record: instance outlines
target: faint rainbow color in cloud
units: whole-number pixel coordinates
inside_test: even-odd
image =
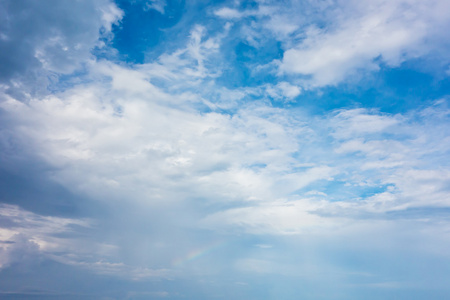
[[[172,265],[173,267],[177,267],[181,266],[186,263],[193,261],[210,253],[213,251],[226,245],[228,243],[225,241],[216,241],[206,246],[189,251],[185,256],[177,258],[172,261]]]

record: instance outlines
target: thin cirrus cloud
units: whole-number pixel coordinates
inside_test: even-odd
[[[445,45],[440,39],[442,28],[448,27],[447,4],[435,0],[425,7],[416,1],[373,1],[364,5],[356,3],[287,3],[285,7],[266,1],[249,5],[232,2],[193,12],[189,5],[180,24],[189,24],[190,32],[156,55],[139,64],[122,61],[126,54],[119,44],[112,48],[115,33],[129,25],[123,16],[134,12],[121,9],[122,2],[50,2],[47,6],[37,1],[4,2],[2,17],[8,20],[0,40],[3,61],[11,63],[2,71],[0,105],[0,154],[2,186],[0,209],[0,291],[2,297],[144,299],[149,297],[207,299],[215,297],[241,299],[353,299],[417,295],[423,292],[423,299],[436,298],[448,291],[449,268],[439,262],[448,262],[448,237],[450,122],[446,92],[400,111],[390,111],[359,103],[328,110],[312,109],[311,97],[339,97],[323,87],[355,84],[354,78],[378,71],[382,63],[389,69],[402,68],[402,63],[438,55]],[[144,11],[157,10],[163,19],[165,12],[176,7],[169,1],[140,1],[132,3]],[[162,33],[172,36],[184,31],[175,26]],[[242,73],[247,77],[239,84],[233,84]],[[26,31],[29,22],[35,24],[34,31]],[[69,274],[65,279],[54,274]]]

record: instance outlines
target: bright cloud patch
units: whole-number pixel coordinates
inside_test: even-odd
[[[449,5],[442,1],[433,1],[426,4],[415,1],[374,1],[369,6],[353,3],[347,5],[348,13],[339,11],[331,13],[334,19],[334,28],[327,28],[321,29],[315,26],[308,27],[305,31],[305,38],[295,47],[289,49],[285,51],[280,70],[286,72],[312,76],[311,84],[320,86],[339,83],[359,70],[377,70],[381,62],[394,67],[409,59],[418,57],[431,50],[429,43],[436,43],[434,35],[440,36],[440,28],[445,28],[449,26],[449,18],[443,15],[441,11],[448,11]]]

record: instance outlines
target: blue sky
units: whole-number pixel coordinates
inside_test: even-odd
[[[450,291],[450,222],[450,42],[450,2],[442,0],[250,1],[192,1],[146,0],[114,1],[2,0],[0,10],[0,299],[233,299],[446,299]]]

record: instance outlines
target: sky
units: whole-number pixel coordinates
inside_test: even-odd
[[[450,292],[450,80],[450,2],[446,0],[287,0],[283,1],[133,0],[0,0],[0,299],[225,299],[268,300],[447,299]]]

